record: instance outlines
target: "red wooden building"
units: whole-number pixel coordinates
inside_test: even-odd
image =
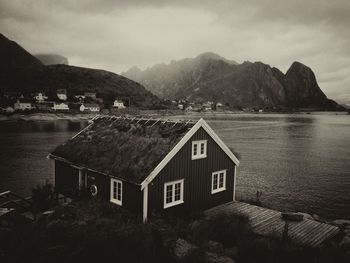
[[[170,211],[177,212],[184,212],[205,209],[235,200],[236,168],[239,164],[239,160],[202,118],[198,122],[188,121],[168,121],[152,119],[103,116],[99,116],[90,122],[88,126],[64,144],[56,148],[49,156],[55,160],[55,188],[57,192],[73,198],[82,193],[88,193],[129,209],[142,214],[145,221],[153,211],[162,212]]]

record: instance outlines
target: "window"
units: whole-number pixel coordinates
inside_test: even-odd
[[[181,180],[165,183],[164,186],[164,208],[172,207],[173,206],[183,203],[184,180],[183,179]]]
[[[122,181],[115,179],[111,179],[111,196],[110,201],[116,204],[121,205],[122,205]]]
[[[212,173],[212,188],[211,192],[212,194],[226,190],[226,170],[221,170],[223,171],[219,171]]]
[[[208,157],[207,156],[207,142],[206,140],[202,140],[200,141],[193,141],[192,144],[192,160],[204,158]]]

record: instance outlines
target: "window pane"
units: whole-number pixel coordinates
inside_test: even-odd
[[[175,186],[175,195],[174,199],[176,199],[173,201],[177,201],[181,199],[181,183],[176,183]]]
[[[203,143],[201,143],[201,145],[200,154],[203,155],[205,154],[204,149],[205,144]]]
[[[214,177],[213,180],[213,188],[214,190],[218,188],[218,174],[214,174],[213,177]]]
[[[224,174],[222,173],[220,173],[219,182],[219,188],[223,188],[224,186]]]
[[[171,203],[172,201],[172,185],[167,185],[166,190],[166,203]]]
[[[196,143],[194,144],[193,145],[193,155],[197,155],[197,147],[198,147]]]
[[[117,197],[117,188],[116,183],[117,182],[113,181],[113,193],[112,191],[113,195],[113,199],[116,199]]]
[[[121,191],[122,193],[121,188],[122,187],[120,182],[118,183],[117,184],[117,199],[121,201],[121,193],[122,195]]]

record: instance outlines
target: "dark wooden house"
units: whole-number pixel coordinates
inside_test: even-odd
[[[58,147],[49,155],[55,162],[55,187],[56,191],[72,198],[84,193],[100,198],[142,214],[145,221],[153,211],[162,212],[184,212],[205,209],[235,200],[236,168],[239,164],[239,160],[202,118],[198,122],[188,121],[168,121],[153,119],[102,116],[98,116],[90,122],[88,126],[64,144]]]

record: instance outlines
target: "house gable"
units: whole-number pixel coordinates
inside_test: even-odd
[[[155,168],[145,180],[141,184],[142,191],[159,173],[169,162],[181,149],[192,137],[199,129],[203,129],[208,135],[220,148],[231,160],[235,165],[239,166],[239,160],[226,145],[202,118],[191,128],[191,129],[165,157]]]
[[[236,164],[222,149],[220,146],[203,127],[200,127],[185,143],[168,162],[154,179],[147,185],[148,197],[148,211],[179,211],[184,212],[205,209],[234,200],[233,199],[234,184],[236,173],[235,168]],[[177,180],[184,180],[183,188],[184,186],[183,202],[176,206],[168,207],[164,207],[164,191],[165,185],[169,182],[179,181]],[[207,140],[207,157],[202,159],[191,160],[192,141]],[[223,191],[212,193],[212,173],[224,170],[226,173],[226,189]],[[144,214],[144,219],[148,216]]]

